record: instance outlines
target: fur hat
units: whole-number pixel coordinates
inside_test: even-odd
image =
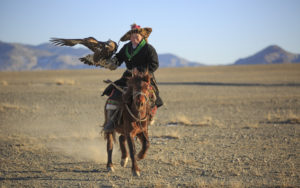
[[[121,37],[120,41],[124,42],[125,41],[130,40],[130,35],[133,33],[137,33],[141,34],[147,41],[147,39],[151,33],[152,32],[152,28],[147,27],[143,28],[142,28],[138,25],[134,23],[134,24],[131,25],[131,30],[129,30],[126,34]]]

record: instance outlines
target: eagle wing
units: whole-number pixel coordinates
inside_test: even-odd
[[[50,41],[51,42],[55,45],[58,46],[74,46],[78,44],[84,45],[85,46],[94,52],[99,48],[103,48],[104,42],[97,41],[96,39],[92,37],[87,37],[89,38],[79,39],[71,39],[55,38],[51,38]]]
[[[97,67],[97,62],[101,60],[111,58],[113,54],[117,51],[118,46],[116,42],[109,40],[105,42],[99,41],[92,37],[87,37],[89,38],[77,39],[71,39],[55,38],[51,38],[50,41],[53,44],[57,46],[74,46],[78,44],[84,45],[85,46],[95,53],[79,59],[81,61],[86,64],[92,65],[96,65]]]
[[[55,45],[58,46],[74,46],[81,43],[82,41],[82,39],[69,39],[55,38],[51,38],[50,41],[51,42]]]

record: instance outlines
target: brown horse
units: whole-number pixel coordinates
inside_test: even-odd
[[[139,73],[129,78],[127,82],[128,89],[123,93],[121,107],[121,118],[119,122],[115,126],[115,131],[120,134],[119,139],[120,148],[122,153],[121,160],[121,166],[125,167],[127,163],[128,159],[128,153],[126,147],[126,140],[128,145],[128,146],[132,163],[132,172],[134,176],[140,176],[140,169],[138,168],[137,161],[145,158],[147,151],[149,147],[148,130],[149,119],[150,109],[150,103],[152,96],[151,92],[149,92],[151,76],[147,73]],[[108,171],[114,171],[112,160],[113,143],[114,133],[104,133],[107,141],[107,152],[108,156],[107,167]],[[142,148],[136,157],[136,151],[134,139],[137,135],[142,144]]]

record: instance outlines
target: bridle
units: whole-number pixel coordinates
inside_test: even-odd
[[[133,98],[134,100],[137,96],[141,95],[145,97],[146,101],[147,104],[149,100],[149,98],[144,92],[140,91],[138,92],[133,92]]]
[[[127,103],[126,102],[125,106],[128,112],[132,117],[135,121],[140,122],[140,123],[147,120],[147,113],[146,116],[143,118],[139,117],[142,116],[139,114],[141,114],[139,111],[138,116],[137,118],[132,112]],[[141,91],[137,92],[133,92],[133,98],[132,96],[133,102],[136,97],[141,95],[145,97],[146,101],[146,105],[148,103],[149,99],[149,98],[144,92]],[[134,104],[136,108],[137,108],[136,104]]]

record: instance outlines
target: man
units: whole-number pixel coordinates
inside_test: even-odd
[[[153,73],[156,71],[159,65],[158,57],[156,51],[153,46],[148,43],[147,40],[152,31],[152,28],[142,28],[136,24],[132,24],[130,29],[125,35],[121,37],[120,41],[124,41],[131,40],[126,44],[125,44],[119,52],[111,59],[107,61],[105,67],[114,70],[124,62],[125,62],[127,70],[123,74],[121,78],[114,83],[121,87],[125,87],[127,79],[126,77],[130,77],[133,72],[144,72],[148,71],[152,76],[151,84],[154,89],[156,95],[156,99],[155,104],[152,108],[155,114],[156,108],[164,105],[160,97],[159,98],[159,93]],[[117,116],[119,104],[122,94],[119,90],[115,89],[113,85],[109,85],[105,90],[102,95],[106,95],[109,96],[106,107],[107,113],[107,122],[104,126],[104,132],[111,132],[114,130],[114,126]]]

